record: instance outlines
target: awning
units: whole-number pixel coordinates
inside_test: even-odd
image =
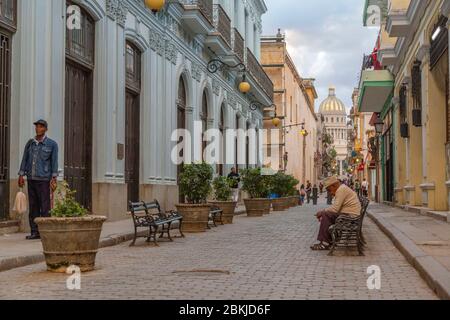
[[[366,70],[362,72],[360,87],[360,93],[358,105],[359,109],[358,112],[371,112],[380,113],[385,105],[391,97],[394,89],[394,76],[387,70]]]

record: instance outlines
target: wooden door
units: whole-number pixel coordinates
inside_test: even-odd
[[[140,176],[139,172],[140,163],[139,159],[140,155],[139,144],[140,146],[140,121],[139,100],[139,96],[127,89],[126,96],[126,124],[125,131],[126,129],[125,140],[125,182],[127,183],[128,201],[136,202],[141,201],[139,193]]]
[[[177,129],[186,129],[186,108],[187,98],[185,85],[184,81],[181,77],[179,83],[178,93],[177,106]],[[179,164],[177,168],[177,175],[178,185],[180,180],[180,175],[183,168],[183,164]],[[185,199],[184,195],[179,191],[179,203],[184,203]],[[179,156],[184,158],[184,150],[179,150]],[[179,137],[178,145],[183,142],[183,138]]]
[[[141,200],[139,192],[140,184],[140,102],[141,80],[141,51],[133,44],[127,41],[126,46],[126,95],[125,118],[125,181],[127,185],[128,201],[137,202]]]
[[[67,61],[66,66],[65,101],[65,138],[64,171],[65,179],[68,183],[71,189],[76,191],[75,197],[78,202],[88,209],[91,209],[91,186],[92,146],[92,72],[83,68],[77,64]]]
[[[65,87],[65,120],[64,177],[72,190],[76,191],[75,197],[78,202],[90,211],[92,207],[92,140],[93,104],[92,100],[93,92],[93,74],[95,59],[95,22],[85,10],[81,10],[81,28],[72,30],[66,27],[66,64]],[[67,6],[71,5],[72,1],[67,1]]]
[[[0,220],[4,220],[8,218],[9,212],[9,154],[10,132],[10,84],[11,62],[11,38],[10,34],[0,29]]]

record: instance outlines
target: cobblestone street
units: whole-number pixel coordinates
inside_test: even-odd
[[[203,234],[190,234],[184,239],[176,239],[173,243],[161,242],[160,248],[145,244],[142,239],[138,241],[138,246],[131,248],[126,244],[100,250],[98,255],[96,271],[82,275],[81,290],[73,291],[66,289],[67,275],[47,273],[43,263],[0,273],[0,299],[244,299],[437,299],[415,270],[370,219],[366,219],[365,232],[368,244],[365,257],[359,257],[353,252],[339,251],[335,257],[329,257],[323,252],[313,252],[308,248],[317,235],[317,222],[312,214],[319,208],[307,205],[285,212],[279,212],[260,218],[237,217],[233,225],[223,226]],[[370,291],[367,287],[367,266],[378,265],[381,269],[381,290]]]

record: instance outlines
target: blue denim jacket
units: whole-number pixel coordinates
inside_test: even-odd
[[[26,176],[30,180],[49,181],[54,177],[58,177],[58,146],[56,142],[46,137],[42,142],[38,142],[34,139],[32,139],[26,144],[19,173],[20,176]]]

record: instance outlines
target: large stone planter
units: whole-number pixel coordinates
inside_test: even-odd
[[[178,204],[176,206],[179,213],[183,216],[182,231],[188,233],[196,233],[205,232],[207,229],[209,216],[211,205],[207,204]]]
[[[270,213],[271,204],[271,200],[269,199],[244,199],[247,215],[249,217],[260,217],[266,214]]]
[[[232,224],[233,222],[234,215],[237,204],[237,202],[229,201],[210,201],[209,203],[213,206],[219,207],[223,212],[222,215],[222,220],[224,224]]]
[[[290,208],[291,200],[290,198],[277,198],[275,199],[271,199],[273,211],[284,211]]]
[[[58,218],[54,217],[48,218],[37,218],[35,221],[39,228],[46,262],[48,271],[55,272],[65,272],[68,267],[74,265],[78,266],[82,272],[92,271],[94,269],[96,256],[98,249],[100,236],[103,223],[108,218],[101,216],[85,216],[87,217],[65,218]]]
[[[292,196],[291,198],[290,196],[291,207],[295,207],[299,206],[299,197],[297,196]]]

